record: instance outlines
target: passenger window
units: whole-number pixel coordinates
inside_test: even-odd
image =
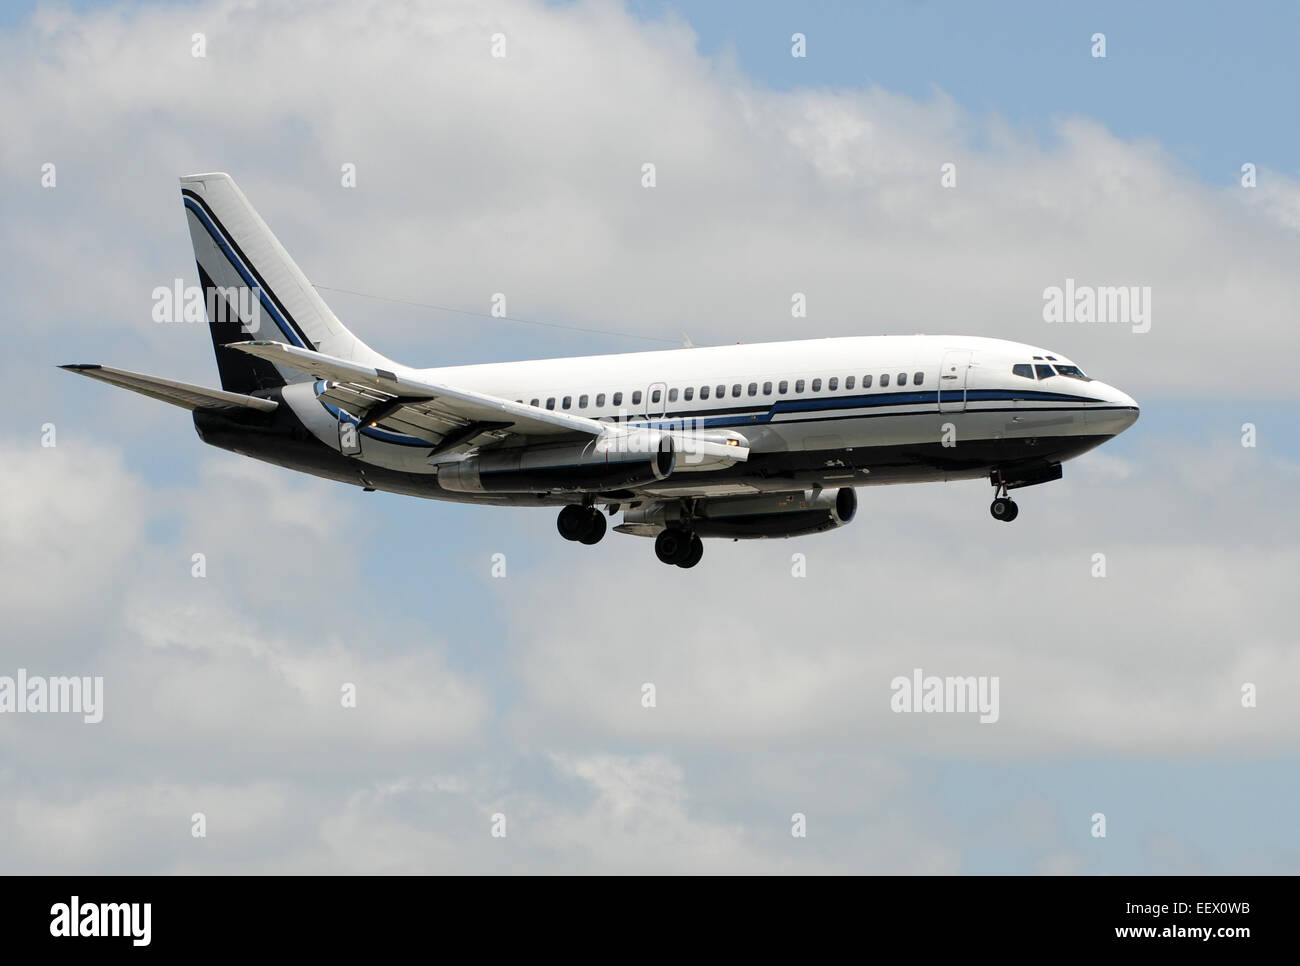
[[[589,399],[588,395],[584,394],[579,397],[578,408],[583,409],[587,407]]]
[[[572,400],[572,396],[564,396],[562,403],[562,408],[566,410],[571,407]]]
[[[903,386],[907,384],[907,375],[904,371],[898,374],[897,385],[899,386]]]
[[[821,382],[822,382],[820,378],[815,378],[817,379],[812,380],[811,388],[813,392],[819,392],[821,389]]]
[[[710,395],[710,387],[706,385],[700,387],[700,399],[705,400],[709,399]]]
[[[694,396],[694,387],[688,387],[684,389],[683,397],[684,395],[684,401],[691,401]]]
[[[757,383],[750,383],[748,386],[748,395],[752,397],[757,395],[758,386]]]
[[[1045,379],[1054,375],[1054,371],[1050,365],[1043,364],[1039,364],[1035,366],[1036,373],[1039,379]]]
[[[605,394],[601,393],[596,396],[595,406],[599,408],[605,406]]]
[[[651,398],[652,403],[659,403],[661,400],[661,390],[655,389],[652,393]]]
[[[880,381],[880,387],[885,388],[889,386],[890,382],[890,377],[887,373],[882,375]]]
[[[1011,368],[1014,375],[1032,380],[1035,378],[1032,365],[1028,364],[1016,364]]]
[[[638,405],[641,403],[643,394],[639,390],[633,392],[631,401],[633,405]]]
[[[673,402],[677,401],[678,397],[678,390],[675,388],[669,390],[668,397],[668,402]]]
[[[854,389],[855,383],[855,376],[850,376],[845,378],[845,389],[850,390]]]
[[[778,393],[782,395],[786,394],[788,390],[788,381],[783,380],[778,383]]]
[[[801,379],[796,381],[795,389],[796,393],[803,393],[805,388],[805,380]]]
[[[773,386],[772,382],[768,381],[763,384],[763,395],[772,395]]]
[[[623,392],[614,392],[612,399],[612,404],[617,407],[621,405],[623,400]]]
[[[742,384],[733,384],[732,391],[732,397],[740,397],[742,392]]]
[[[915,372],[913,375],[913,384],[918,386],[922,384],[923,380],[923,372]]]
[[[715,394],[716,398],[720,399],[725,397],[726,393],[725,385],[718,385],[716,388],[716,392]]]
[[[838,388],[838,377],[831,377],[828,382],[828,391],[836,391]]]
[[[546,402],[546,410],[554,410],[556,401],[555,397],[549,397]]]
[[[873,383],[873,375],[864,375],[862,382],[862,388],[867,389],[871,388]]]
[[[530,401],[530,405],[537,408],[540,404],[540,400],[537,398],[535,398]]]

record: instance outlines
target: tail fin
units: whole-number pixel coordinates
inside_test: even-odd
[[[223,350],[221,346],[254,338],[278,341],[364,363],[387,361],[360,341],[339,321],[227,173],[208,173],[181,177],[182,194],[223,389],[241,394],[280,386],[311,377],[241,353]]]

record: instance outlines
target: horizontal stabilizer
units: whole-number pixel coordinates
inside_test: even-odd
[[[196,409],[222,411],[249,410],[272,413],[278,406],[277,401],[221,390],[217,390],[95,364],[71,364],[59,366],[61,368],[190,410]]]

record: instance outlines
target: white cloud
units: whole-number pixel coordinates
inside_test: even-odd
[[[648,540],[601,545],[595,552],[556,543],[549,563],[512,577],[502,592],[515,604],[514,643],[529,704],[518,710],[520,736],[559,729],[574,741],[598,733],[686,748],[761,748],[775,740],[802,740],[823,748],[851,748],[863,741],[898,752],[1010,759],[1050,753],[1191,754],[1213,750],[1255,756],[1285,751],[1300,737],[1300,712],[1275,695],[1252,711],[1241,707],[1242,684],[1297,680],[1300,666],[1292,648],[1288,581],[1300,566],[1294,525],[1284,520],[1243,520],[1238,507],[1285,506],[1294,468],[1274,460],[1262,474],[1256,453],[1189,449],[1157,468],[1134,469],[1114,460],[1060,483],[1020,493],[1021,519],[1006,528],[987,518],[983,485],[861,489],[859,517],[843,531],[797,541],[756,544],[708,542],[704,562],[684,580],[680,571],[655,566]],[[889,709],[890,681],[919,667],[928,674],[1000,676],[1001,720],[982,726],[970,715],[897,715]],[[637,573],[636,590],[588,594],[568,607],[546,607],[556,570],[568,573],[577,586],[601,588],[604,573]],[[1223,475],[1215,492],[1235,494],[1232,501],[1206,504],[1193,482],[1210,463]],[[642,682],[656,684],[658,707],[647,711],[640,701]],[[790,554],[806,553],[808,578],[791,577]],[[1095,553],[1104,553],[1107,577],[1092,577]]]
[[[1123,140],[1093,120],[1065,116],[1043,139],[967,109],[942,91],[920,101],[881,90],[773,92],[696,52],[691,31],[677,20],[643,25],[611,3],[554,7],[523,0],[478,4],[227,3],[80,14],[47,7],[25,33],[5,39],[0,97],[16,135],[0,148],[6,165],[34,173],[5,227],[11,242],[36,236],[40,246],[15,266],[27,308],[59,309],[134,330],[156,361],[203,353],[147,319],[148,291],[191,268],[173,176],[197,168],[230,168],[315,280],[484,311],[493,292],[506,292],[512,313],[668,336],[686,327],[697,342],[883,332],[969,331],[1056,346],[1136,394],[1201,391],[1207,369],[1238,392],[1284,392],[1293,337],[1291,278],[1300,240],[1272,214],[1288,209],[1293,182],[1269,172],[1267,189],[1210,188],[1194,180],[1151,142]],[[481,353],[519,329],[387,307],[387,325],[367,324],[382,305],[331,296],[365,338],[416,363],[435,363],[466,340]],[[1155,317],[1147,336],[1111,326],[1049,326],[1042,321],[1042,290],[1071,276],[1086,284],[1151,285]],[[34,172],[44,158],[69,158],[60,189],[40,193]],[[795,326],[788,314],[791,292],[807,292],[811,316]],[[188,56],[192,29],[210,34],[207,60]],[[508,58],[491,58],[488,37],[499,29],[509,37]],[[61,286],[71,251],[88,286]],[[938,168],[950,160],[958,165],[958,187],[941,189]],[[338,186],[343,162],[358,164],[359,188]],[[640,187],[641,164],[657,164],[659,187]],[[113,165],[77,165],[89,143]],[[340,61],[327,37],[347,37],[348,57]],[[96,247],[106,220],[115,226],[114,245]]]

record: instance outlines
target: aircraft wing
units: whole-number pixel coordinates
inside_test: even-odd
[[[482,393],[421,381],[389,370],[364,365],[282,343],[267,341],[232,342],[224,348],[236,350],[307,373],[327,383],[321,397],[343,408],[367,425],[376,425],[428,441],[437,453],[468,442],[485,433],[537,436],[576,434],[600,436],[606,433],[610,424],[574,414],[538,408]]]
[[[68,364],[60,368],[133,391],[183,408],[222,411],[249,410],[272,412],[278,407],[277,401],[221,390],[213,389],[95,364]]]

